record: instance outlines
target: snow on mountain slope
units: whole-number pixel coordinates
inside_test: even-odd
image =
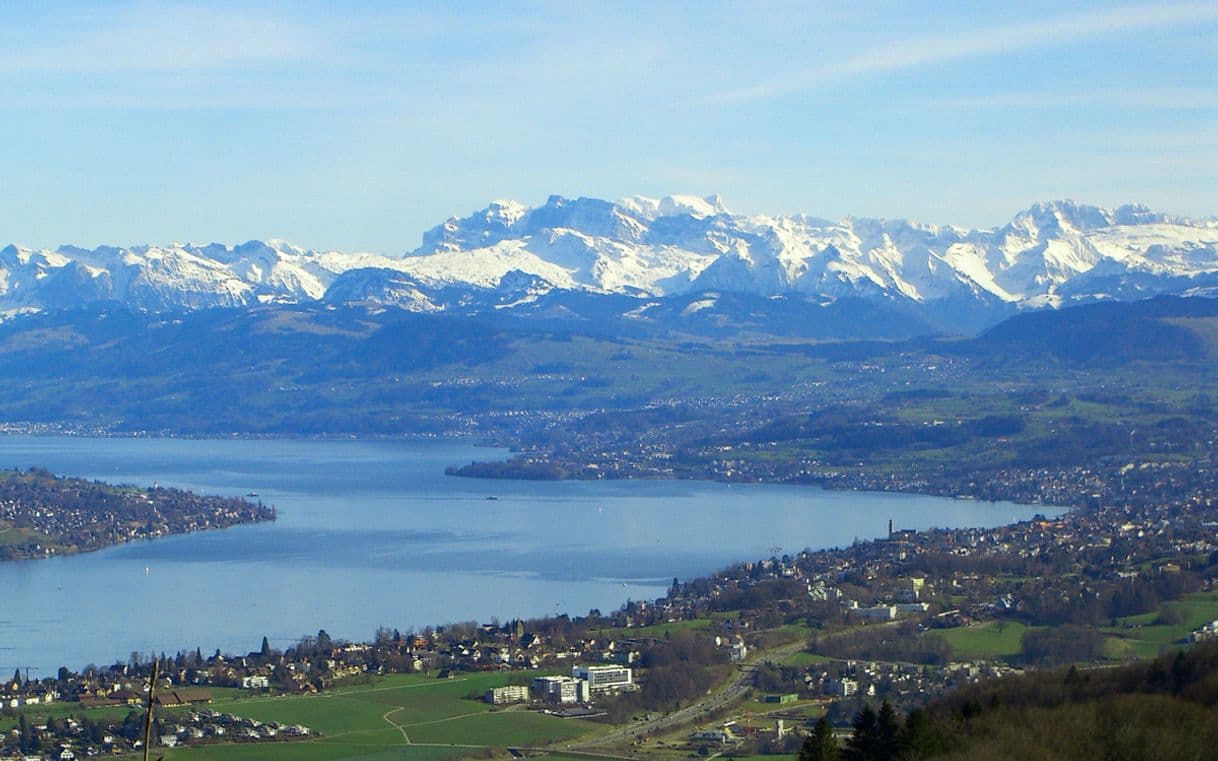
[[[324,297],[332,303],[360,302],[399,307],[413,312],[433,312],[442,311],[444,307],[433,300],[422,285],[408,274],[393,269],[372,267],[348,270],[337,278]]]
[[[90,250],[66,245],[55,251],[37,251],[11,246],[0,251],[0,309],[23,307],[54,309],[101,301],[116,301],[138,308],[156,311],[240,306],[263,302],[294,302],[318,300],[340,273],[359,267],[387,267],[399,260],[377,255],[308,251],[279,240],[251,241],[231,248],[221,244],[117,247],[105,246]]]
[[[81,248],[36,251],[11,245],[0,250],[0,311],[58,308],[96,301],[116,301],[152,311],[275,302],[368,301],[422,310],[516,308],[552,290],[657,298],[704,291],[749,293],[757,296],[798,295],[814,300],[863,297],[935,311],[1036,308],[1097,299],[1204,290],[1218,282],[1218,221],[1190,221],[1131,204],[1111,210],[1064,200],[1035,204],[998,229],[972,230],[897,220],[850,218],[835,222],[808,216],[745,216],[731,213],[718,196],[630,197],[619,202],[555,196],[533,208],[511,201],[497,201],[466,217],[453,217],[424,234],[421,247],[398,257],[308,250],[280,240],[252,241],[231,247],[222,244]]]

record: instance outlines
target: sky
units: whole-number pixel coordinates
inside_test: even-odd
[[[1137,201],[1171,213],[1202,217],[1218,214],[1218,3],[805,2],[265,3],[29,2],[0,5],[0,241],[40,247],[286,239],[310,248],[397,254],[417,247],[423,230],[506,197],[537,206],[553,194],[607,198],[719,193],[735,213],[894,217],[974,227],[998,226],[1036,201],[1065,198],[1106,206]]]

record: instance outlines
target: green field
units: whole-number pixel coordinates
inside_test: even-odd
[[[1187,594],[1178,601],[1185,611],[1183,622],[1178,624],[1156,623],[1158,615],[1153,613],[1121,619],[1118,626],[1103,628],[1103,632],[1109,636],[1109,653],[1110,657],[1125,658],[1131,657],[1150,658],[1158,656],[1163,649],[1183,644],[1190,633],[1204,624],[1218,619],[1218,592]]]
[[[369,742],[334,743],[312,742],[292,742],[294,743],[234,744],[216,745],[193,749],[176,749],[165,754],[166,761],[174,759],[196,761],[329,761],[335,759],[348,759],[362,761],[439,761],[469,753],[470,749],[454,747],[418,746],[391,746],[385,743]]]
[[[1117,626],[1104,627],[1099,630],[1106,636],[1105,653],[1110,659],[1155,658],[1166,648],[1184,645],[1188,634],[1208,622],[1218,619],[1218,592],[1188,594],[1176,602],[1184,609],[1183,621],[1178,624],[1158,623],[1159,614],[1154,612],[1119,619]],[[944,630],[939,632],[953,648],[953,657],[958,660],[977,658],[1013,660],[1020,654],[1022,635],[1030,628],[1019,622],[989,622],[973,626]]]
[[[829,657],[804,651],[799,651],[781,661],[781,665],[796,667],[803,667],[822,664],[831,661]]]
[[[937,631],[952,648],[953,658],[957,660],[978,659],[1008,659],[1018,656],[1021,650],[1021,637],[1028,628],[1022,623],[1011,621],[989,622],[983,624]]]
[[[26,544],[32,541],[46,544],[49,541],[46,537],[31,529],[25,528],[17,528],[13,527],[8,523],[0,521],[0,545],[13,544],[21,545]]]
[[[825,712],[822,703],[816,700],[800,700],[795,702],[783,704],[777,703],[766,703],[757,696],[741,704],[738,709],[742,715],[748,715],[762,726],[772,723],[771,717],[786,717],[789,721],[792,717],[819,718]]]
[[[21,709],[28,718],[36,723],[41,723],[52,717],[80,716],[86,714],[92,719],[120,722],[132,710],[141,710],[126,706],[98,708],[84,711],[78,702],[56,702],[48,704],[29,707]],[[17,727],[18,719],[0,716],[0,733]]]
[[[239,697],[237,691],[217,690],[210,709],[239,716],[288,724],[301,724],[322,734],[317,738],[286,742],[221,744],[161,751],[167,761],[332,761],[338,759],[427,761],[477,754],[487,747],[541,746],[595,732],[601,725],[581,720],[565,720],[520,707],[498,708],[470,698],[490,688],[507,684],[520,674],[501,673],[473,674],[443,681],[423,675],[396,675],[376,678],[370,685],[341,688],[311,696]],[[33,717],[86,714],[77,703],[58,703],[28,714]],[[132,709],[125,707],[88,710],[89,718],[119,720]],[[12,727],[14,720],[0,720],[0,732]],[[168,720],[182,709],[169,709],[162,715]]]
[[[616,761],[622,757],[618,755],[608,754],[601,756],[596,755],[595,751],[582,752],[578,755],[573,755],[558,753],[530,756],[536,758],[543,758],[549,761],[587,761],[600,758],[607,759]],[[790,757],[778,756],[767,757],[771,761],[783,761]]]

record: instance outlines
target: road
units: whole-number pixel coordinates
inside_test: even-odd
[[[566,746],[571,749],[588,749],[628,741],[656,732],[669,730],[683,725],[699,721],[741,700],[752,685],[753,677],[753,666],[757,663],[767,661],[780,661],[793,655],[803,649],[807,644],[802,640],[790,643],[761,653],[740,666],[727,684],[698,702],[672,713],[647,721],[636,722],[595,738]]]

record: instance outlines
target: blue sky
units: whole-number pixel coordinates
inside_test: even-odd
[[[309,247],[396,253],[416,247],[422,230],[503,197],[538,205],[553,193],[614,198],[635,194],[720,193],[736,212],[906,217],[972,226],[997,226],[1034,201],[1068,197],[1102,205],[1136,201],[1183,215],[1218,215],[1218,8],[1217,4],[662,2],[231,4],[30,2],[0,7],[0,91],[6,108],[0,140],[0,240],[39,246],[223,241],[281,237]]]

